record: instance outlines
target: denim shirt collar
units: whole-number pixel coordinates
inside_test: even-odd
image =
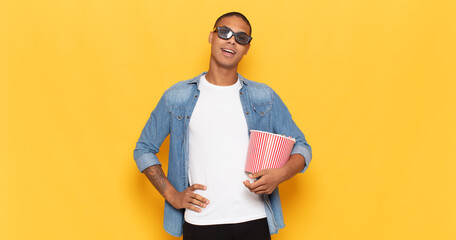
[[[203,72],[194,78],[188,81],[188,84],[197,84],[197,86],[199,85],[199,81],[201,77],[202,76],[208,73],[207,72],[206,70],[205,72]],[[242,86],[247,85],[247,86],[250,85],[249,80],[248,80],[241,75],[242,74],[237,73],[237,75],[240,81]]]

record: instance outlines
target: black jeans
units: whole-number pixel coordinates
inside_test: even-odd
[[[190,224],[191,223],[184,222],[183,229],[183,240],[251,240],[269,240],[271,239],[267,221],[266,217],[261,219],[245,222],[234,224],[206,225],[203,226]]]

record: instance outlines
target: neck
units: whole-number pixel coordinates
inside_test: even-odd
[[[224,68],[211,63],[213,62],[211,61],[208,72],[205,77],[206,77],[206,80],[212,84],[222,86],[229,86],[235,84],[238,78],[237,73],[237,66],[232,68]]]

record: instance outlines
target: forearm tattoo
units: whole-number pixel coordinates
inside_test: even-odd
[[[166,179],[167,179],[160,165],[154,165],[144,170],[144,173],[150,181],[158,191],[159,193],[163,195],[163,194],[167,189]]]

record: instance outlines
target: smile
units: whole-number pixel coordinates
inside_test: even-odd
[[[229,53],[234,55],[236,52],[232,50],[228,49],[226,49],[222,48],[222,51]]]

